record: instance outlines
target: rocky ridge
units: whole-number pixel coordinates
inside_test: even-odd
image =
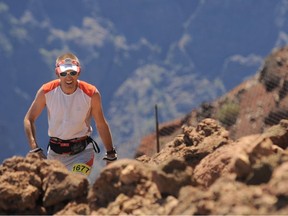
[[[226,94],[212,102],[204,102],[197,108],[192,111],[182,118],[160,124],[159,132],[160,138],[160,143],[165,143],[172,140],[174,137],[181,133],[181,127],[184,125],[195,127],[200,121],[206,118],[212,118],[217,120],[229,131],[230,137],[235,140],[245,136],[256,134],[260,134],[268,128],[274,125],[279,124],[280,120],[288,118],[288,78],[287,74],[288,64],[288,45],[274,50],[271,54],[267,56],[262,66],[256,74],[237,86]],[[147,155],[151,156],[156,153],[155,144],[151,146],[151,143],[156,143],[156,137],[154,132],[143,138],[140,145],[137,150],[136,156]]]
[[[288,178],[288,156],[287,152],[288,138],[288,121],[284,120],[259,134],[249,135],[236,140],[231,139],[228,131],[215,120],[207,117],[195,126],[183,126],[181,133],[163,147],[160,152],[151,156],[144,155],[134,160],[130,159],[121,159],[106,166],[101,172],[95,183],[90,188],[86,178],[81,175],[69,173],[59,162],[40,159],[35,155],[29,154],[25,157],[19,157],[15,156],[4,161],[0,167],[0,214],[37,214],[70,215],[79,214],[83,215],[130,214],[136,215],[159,214],[169,215],[224,214],[288,214],[288,191],[286,185]]]

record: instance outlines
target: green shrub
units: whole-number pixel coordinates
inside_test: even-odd
[[[239,109],[239,104],[236,103],[231,101],[228,101],[221,106],[216,115],[216,117],[223,125],[228,127],[232,126],[236,121],[239,113],[240,107]]]

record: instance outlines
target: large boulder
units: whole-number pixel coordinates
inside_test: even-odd
[[[5,160],[0,166],[0,213],[5,214],[52,214],[63,208],[68,202],[75,200],[85,200],[88,192],[88,182],[86,177],[70,173],[63,164],[55,160],[45,160],[41,158],[36,154],[28,154],[25,158],[16,156]]]

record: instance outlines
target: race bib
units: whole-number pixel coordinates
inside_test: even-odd
[[[89,175],[91,168],[91,167],[86,164],[82,163],[76,163],[78,164],[74,164],[74,166],[72,168],[72,172],[74,172],[81,173],[85,175]]]

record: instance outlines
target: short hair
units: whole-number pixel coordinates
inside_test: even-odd
[[[56,66],[58,62],[67,59],[65,58],[69,58],[73,60],[76,60],[79,64],[80,66],[80,62],[77,56],[74,54],[70,52],[66,53],[65,53],[57,57],[56,62]]]

